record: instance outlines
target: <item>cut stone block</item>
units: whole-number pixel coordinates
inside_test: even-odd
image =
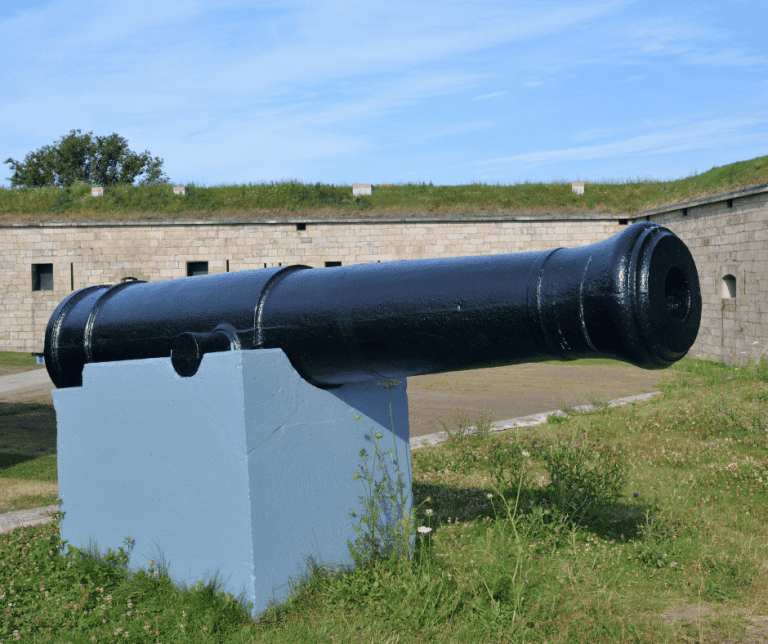
[[[94,197],[103,196],[104,192],[104,188],[102,187],[92,187],[91,192],[92,197]]]
[[[572,192],[575,194],[579,195],[583,195],[584,193],[585,187],[585,183],[583,182],[571,182]]]
[[[222,590],[253,604],[253,617],[264,611],[272,598],[279,603],[288,597],[291,582],[304,573],[308,556],[334,569],[352,564],[346,541],[356,541],[355,526],[363,510],[359,497],[365,493],[363,478],[352,477],[361,467],[361,449],[368,451],[368,466],[373,469],[374,436],[381,433],[380,450],[386,461],[389,481],[397,481],[387,449],[401,469],[406,511],[412,511],[411,468],[406,380],[391,388],[394,434],[390,420],[389,391],[374,381],[348,384],[329,391],[316,388],[300,378],[281,349],[206,353],[195,376],[180,378],[167,358],[85,364],[82,386],[52,390],[58,426],[58,477],[62,508],[61,537],[77,548],[117,551],[130,536],[128,569],[134,571],[165,562],[171,581],[183,588],[218,576]],[[386,481],[379,467],[373,478]]]
[[[372,184],[353,184],[353,196],[363,196],[368,195],[369,197],[372,193]]]
[[[174,186],[173,189],[173,193],[177,195],[185,195],[187,189],[183,186]]]

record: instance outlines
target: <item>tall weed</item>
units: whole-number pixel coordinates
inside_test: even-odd
[[[628,480],[628,468],[623,454],[618,445],[609,450],[591,450],[587,435],[556,441],[540,452],[542,463],[549,476],[549,484],[546,489],[548,498],[554,510],[576,524],[593,521],[601,512],[605,506],[617,503],[624,493]]]

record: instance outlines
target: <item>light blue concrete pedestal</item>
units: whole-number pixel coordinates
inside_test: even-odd
[[[188,379],[176,375],[169,358],[86,364],[81,387],[52,391],[58,426],[59,494],[63,501],[62,538],[80,549],[117,550],[129,535],[135,542],[128,565],[131,570],[146,569],[150,560],[166,562],[171,579],[183,586],[209,580],[217,573],[226,591],[253,603],[253,616],[266,609],[271,598],[280,603],[290,593],[289,580],[300,577],[308,555],[325,564],[351,565],[347,542],[356,538],[349,510],[361,511],[362,480],[352,478],[361,465],[360,450],[375,453],[370,435],[381,431],[380,451],[397,448],[408,508],[412,507],[410,454],[406,382],[391,388],[395,435],[391,431],[388,390],[374,382],[351,384],[326,392],[307,383],[294,370],[281,349],[206,354],[196,375]]]

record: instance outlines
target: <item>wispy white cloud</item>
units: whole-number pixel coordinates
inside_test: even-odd
[[[580,161],[620,157],[657,155],[746,143],[768,143],[768,131],[749,131],[758,126],[762,126],[768,123],[768,114],[761,115],[735,116],[713,119],[692,123],[687,126],[630,137],[619,141],[603,144],[555,150],[545,150],[480,161],[479,165],[492,164],[507,164],[523,169],[566,161]]]
[[[264,24],[262,8],[244,3],[161,3],[139,0],[131,3],[94,5],[83,0],[67,0],[40,11],[22,13],[0,23],[0,36],[14,58],[34,56],[40,59],[56,51],[56,65],[113,76],[139,69],[152,78],[181,68],[216,84],[212,89],[257,90],[299,82],[319,84],[333,78],[384,73],[516,41],[528,40],[557,32],[613,10],[621,2],[592,2],[578,8],[565,4],[550,4],[548,12],[527,4],[486,3],[481,11],[456,1],[413,4],[401,1],[370,3],[362,10],[357,3],[343,0],[287,4]],[[241,9],[236,15],[220,10],[234,7]]]
[[[617,134],[617,128],[596,128],[590,130],[577,133],[571,136],[570,139],[574,141],[585,141],[608,137]]]
[[[707,41],[712,42],[720,37],[716,30],[699,26],[689,21],[681,23],[670,17],[652,19],[646,19],[641,22],[628,26],[625,33],[627,43],[645,53],[678,53],[688,51],[696,41]]]
[[[494,92],[472,98],[471,100],[475,101],[479,100],[483,100],[496,97],[504,96],[507,92]]]
[[[727,49],[720,52],[711,53],[697,52],[692,52],[686,57],[691,64],[700,65],[726,67],[737,67],[761,65],[763,66],[768,65],[768,58],[761,56],[747,55],[742,51],[735,49]]]
[[[459,1],[427,2],[415,5],[403,1],[368,3],[362,11],[357,3],[344,0],[253,5],[245,2],[162,3],[141,0],[131,3],[94,5],[84,0],[66,0],[39,11],[23,12],[0,23],[0,41],[4,42],[0,72],[0,84],[15,89],[1,94],[0,116],[7,118],[26,111],[32,103],[39,114],[43,100],[55,102],[69,122],[76,113],[80,119],[106,121],[116,114],[148,123],[160,115],[189,111],[209,115],[241,110],[257,111],[277,101],[292,105],[349,99],[358,104],[361,96],[387,93],[394,83],[390,75],[410,75],[421,66],[439,63],[496,46],[546,36],[610,12],[624,2],[594,2],[575,8],[566,3],[551,3],[544,12],[538,5],[486,2],[480,11]],[[470,84],[483,73],[438,74],[464,77]],[[424,98],[435,95],[431,82],[423,80]],[[418,87],[407,90],[416,98]],[[331,88],[341,93],[333,98]]]
[[[457,124],[424,134],[422,137],[426,139],[433,138],[451,136],[490,128],[496,125],[494,122],[485,120],[480,120],[467,123]]]
[[[765,65],[765,57],[762,52],[751,51],[744,38],[721,27],[714,19],[693,13],[687,5],[667,5],[663,11],[656,11],[646,3],[648,11],[640,11],[640,4],[633,3],[623,11],[617,10],[603,19],[591,21],[588,28],[564,29],[557,38],[535,43],[525,56],[525,71],[529,73],[534,71],[551,76],[561,74],[567,70],[604,66],[643,68],[644,73],[649,66],[658,66],[663,60],[686,66],[699,65],[736,66],[740,67]],[[654,74],[633,74],[631,80],[646,75]]]
[[[549,167],[584,154],[593,159],[658,153],[653,150],[678,149],[681,156],[710,134],[695,124],[711,123],[723,144],[739,150],[739,137],[767,131],[763,120],[753,127],[716,128],[719,112],[691,115],[698,106],[728,93],[734,82],[727,70],[739,67],[740,104],[761,114],[768,109],[764,81],[765,51],[721,27],[706,11],[662,0],[588,0],[584,2],[511,0],[409,2],[373,0],[363,6],[352,0],[232,0],[107,3],[61,0],[31,9],[0,9],[0,122],[14,126],[0,129],[0,158],[18,158],[75,128],[125,135],[133,148],[164,156],[170,176],[212,182],[287,177],[354,181],[377,167],[387,181],[450,172],[454,180],[470,180],[477,170],[508,172],[510,167]],[[720,11],[714,0],[701,0],[710,12]],[[559,149],[566,140],[593,144]],[[527,153],[544,147],[544,140],[555,150]],[[547,88],[558,87],[558,99]]]

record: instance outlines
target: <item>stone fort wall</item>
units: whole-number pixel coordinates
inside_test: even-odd
[[[703,310],[700,332],[688,356],[737,364],[768,355],[768,191],[764,185],[759,189],[744,191],[647,213],[649,219],[665,226],[674,232],[687,244],[695,260],[701,285]]]
[[[734,363],[768,353],[768,186],[647,212],[624,215],[369,218],[240,220],[72,222],[0,225],[0,350],[42,352],[45,329],[56,306],[72,291],[98,284],[115,284],[128,277],[151,281],[180,278],[195,274],[258,269],[277,265],[302,264],[315,267],[426,258],[520,252],[586,245],[610,237],[634,221],[649,220],[665,224],[689,245],[699,270],[704,302],[701,331],[689,355]]]

